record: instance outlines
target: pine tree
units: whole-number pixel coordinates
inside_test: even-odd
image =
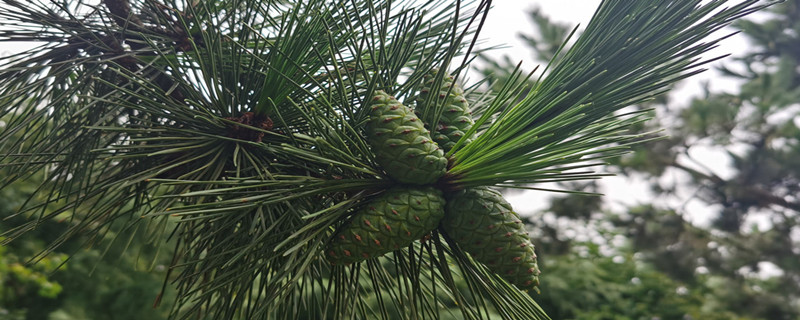
[[[439,70],[434,87],[452,72],[456,81],[463,72],[491,1],[430,1],[420,4],[401,1],[281,1],[249,0],[203,1],[105,0],[98,4],[70,1],[4,1],[0,17],[10,22],[0,30],[0,41],[37,41],[41,47],[11,57],[0,73],[1,165],[10,169],[3,185],[41,173],[46,177],[31,198],[17,213],[30,219],[5,234],[12,240],[48,219],[68,219],[73,224],[50,248],[78,235],[130,237],[143,233],[156,244],[176,241],[172,266],[164,284],[177,290],[171,313],[176,318],[250,319],[265,318],[437,318],[454,311],[461,318],[488,318],[493,312],[506,319],[547,319],[533,298],[471,258],[454,240],[435,230],[404,248],[348,265],[330,265],[322,250],[363,208],[403,183],[376,155],[392,145],[370,145],[369,128],[373,100],[382,91],[409,105],[433,68]],[[605,1],[572,47],[556,57],[529,89],[525,84],[530,77],[516,69],[501,87],[472,105],[476,124],[446,152],[447,170],[439,179],[412,181],[448,194],[462,189],[491,186],[536,189],[535,183],[601,178],[588,168],[622,152],[649,135],[629,132],[629,128],[648,119],[645,112],[618,113],[623,107],[649,100],[665,91],[674,82],[700,71],[701,55],[720,41],[706,37],[738,18],[765,7],[752,0],[725,8],[726,1],[666,1],[658,2]],[[414,110],[429,128],[436,128],[446,105],[433,103]],[[403,113],[403,121],[413,122],[411,113]]]

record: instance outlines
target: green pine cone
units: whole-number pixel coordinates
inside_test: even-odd
[[[440,117],[436,130],[433,136],[434,139],[445,152],[448,152],[474,124],[469,107],[462,88],[458,83],[453,84],[454,78],[448,75],[443,79],[441,84],[436,91],[433,87],[438,70],[434,69],[425,76],[423,82],[423,86],[416,100],[417,104],[417,109],[422,109],[426,100],[430,94],[435,94],[438,96],[430,102],[436,104],[444,103],[444,110]],[[467,143],[471,142],[471,137],[468,137]],[[453,85],[452,90],[449,88]]]
[[[485,187],[476,187],[449,194],[447,198],[446,213],[440,224],[442,230],[464,250],[472,255],[474,259],[484,264],[491,270],[509,282],[524,290],[531,289],[535,290],[539,283],[538,277],[540,273],[534,248],[522,223],[516,213],[512,211],[511,205],[505,201],[500,193]]]
[[[347,223],[336,232],[325,251],[327,259],[334,265],[349,264],[381,256],[387,253],[407,246],[434,230],[444,215],[445,201],[440,190],[431,187],[394,187],[365,205],[355,213]]]
[[[382,91],[378,90],[372,100],[370,118],[367,128],[368,140],[376,156],[376,162],[381,165],[390,177],[402,183],[422,185],[434,183],[445,174],[447,162],[443,152],[431,137],[429,132],[411,109],[403,105],[393,97]]]

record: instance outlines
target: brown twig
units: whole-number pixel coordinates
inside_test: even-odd
[[[136,15],[132,14],[130,3],[126,0],[103,0],[103,2],[112,14],[112,17],[119,26],[125,27],[131,23],[137,26],[142,26],[142,22]]]
[[[230,117],[225,119],[227,119],[243,125],[243,126],[235,125],[229,128],[229,136],[237,139],[257,142],[261,142],[265,134],[263,131],[256,130],[249,128],[251,127],[267,131],[271,130],[273,127],[273,122],[268,116],[258,115],[252,112],[247,112],[239,117]]]

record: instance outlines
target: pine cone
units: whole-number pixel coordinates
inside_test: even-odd
[[[447,161],[438,145],[430,138],[430,133],[410,109],[402,104],[393,97],[379,90],[373,98],[371,107],[370,120],[367,126],[368,141],[376,155],[376,162],[381,165],[388,175],[399,182],[404,183],[421,185],[434,183],[445,174]]]
[[[500,193],[486,187],[477,187],[459,191],[448,195],[445,216],[441,222],[441,229],[464,250],[470,254],[474,259],[484,264],[492,271],[521,289],[536,289],[539,283],[539,271],[533,245],[530,240],[518,215],[512,211],[511,205],[505,201]]]
[[[438,70],[434,69],[425,76],[423,81],[423,86],[416,100],[418,111],[426,107],[425,102],[431,94],[437,95],[429,102],[434,105],[439,104],[444,104],[444,108],[439,120],[436,131],[433,135],[434,139],[445,152],[448,152],[474,124],[469,107],[462,88],[458,83],[453,84],[454,78],[448,75],[443,78],[441,84],[437,89],[433,87]],[[471,142],[471,137],[465,142],[467,143]],[[453,86],[452,90],[449,88]]]
[[[395,187],[366,204],[363,208],[359,209],[344,226],[337,231],[325,251],[329,261],[333,264],[349,264],[380,256],[392,251],[405,247],[435,229],[444,214],[444,199],[440,190],[430,187]]]

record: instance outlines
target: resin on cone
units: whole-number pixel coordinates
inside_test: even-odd
[[[349,264],[381,256],[389,252],[400,249],[409,245],[435,229],[444,214],[445,201],[440,190],[430,187],[394,187],[367,203],[355,213],[347,223],[335,233],[325,252],[327,259],[334,265]]]
[[[486,187],[476,187],[458,191],[448,195],[447,200],[445,217],[441,220],[441,229],[464,250],[470,254],[476,260],[486,265],[490,270],[521,289],[526,290],[531,289],[535,290],[539,283],[539,271],[534,247],[517,214],[513,212],[510,204],[504,200],[500,193]]]
[[[426,100],[431,99],[427,102],[432,106],[443,104],[444,108],[435,130],[433,134],[433,138],[446,153],[467,133],[474,124],[467,100],[465,99],[463,88],[458,83],[454,83],[454,78],[449,75],[444,76],[439,86],[434,87],[438,70],[435,69],[424,76],[423,86],[416,100],[418,110],[423,110],[426,106]],[[465,144],[471,142],[471,138],[468,137]]]
[[[430,133],[411,109],[403,105],[393,97],[382,91],[378,90],[372,99],[370,115],[370,120],[367,126],[367,137],[376,157],[376,161],[386,172],[390,177],[399,182],[404,183],[421,185],[434,183],[445,174],[447,161],[437,143],[431,138]]]

